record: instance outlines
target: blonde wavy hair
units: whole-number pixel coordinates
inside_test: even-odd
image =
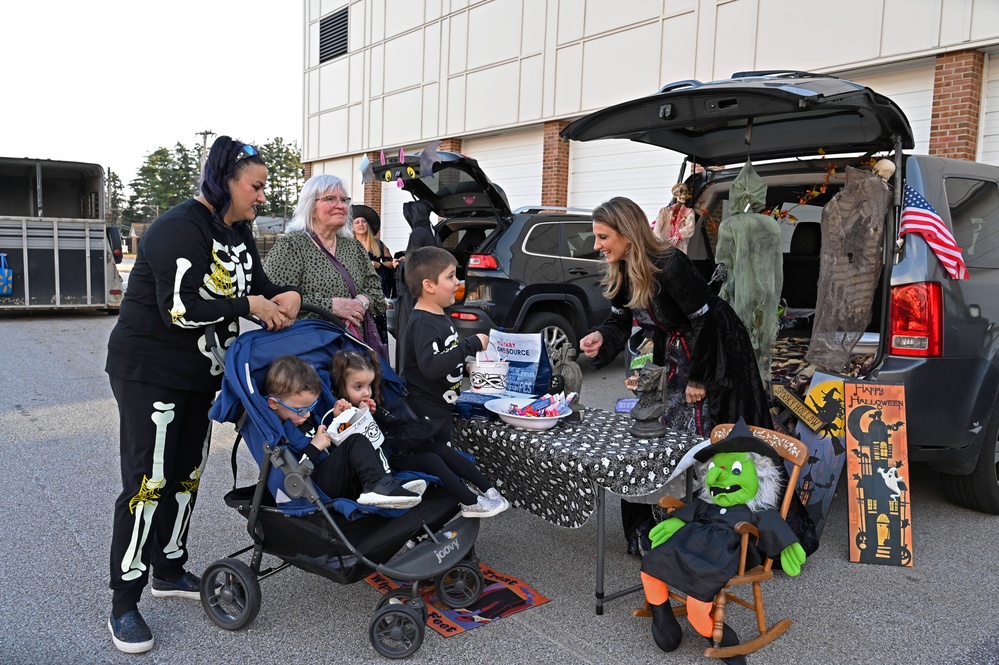
[[[626,274],[630,287],[630,300],[626,305],[632,309],[645,309],[659,288],[654,275],[662,271],[654,263],[655,258],[670,250],[670,245],[654,235],[646,215],[634,201],[625,197],[614,197],[596,207],[593,212],[593,221],[609,227],[629,241],[629,248],[625,259],[608,263],[601,284],[604,288],[604,296],[612,300],[621,290]]]

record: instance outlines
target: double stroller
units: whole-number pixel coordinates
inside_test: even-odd
[[[330,357],[340,349],[367,352],[369,348],[331,321],[307,319],[279,332],[254,331],[238,336],[226,354],[223,386],[210,414],[215,421],[235,423],[238,434],[232,453],[234,488],[224,499],[246,519],[251,545],[209,565],[203,574],[200,592],[203,608],[213,623],[229,631],[246,627],[257,617],[261,603],[260,581],[291,565],[344,585],[363,580],[374,571],[398,581],[411,583],[382,596],[369,623],[369,638],[376,651],[389,658],[403,658],[416,652],[423,642],[429,610],[419,593],[419,581],[433,580],[438,598],[452,608],[465,608],[479,600],[485,582],[474,560],[474,545],[479,529],[479,520],[461,518],[457,501],[431,481],[418,505],[405,511],[362,506],[347,499],[329,500],[310,479],[311,464],[301,451],[292,450],[275,413],[268,406],[259,389],[271,361],[287,353],[298,356],[315,366],[326,384],[316,412],[325,413],[335,401],[328,389]],[[405,397],[405,384],[385,361],[381,361],[383,404],[390,413]],[[242,439],[260,468],[256,485],[236,488],[236,455]],[[263,554],[278,558],[281,562],[263,568]],[[249,565],[237,557],[251,552]]]

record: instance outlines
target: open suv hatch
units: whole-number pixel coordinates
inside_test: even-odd
[[[387,159],[385,164],[373,165],[374,177],[386,181],[400,180],[403,188],[416,198],[429,202],[440,219],[433,229],[442,246],[455,256],[460,284],[454,305],[446,310],[461,337],[494,329],[510,332],[542,332],[552,360],[568,360],[568,351],[578,349],[578,340],[609,314],[609,304],[600,287],[602,255],[594,251],[590,211],[540,207],[511,210],[502,189],[490,181],[474,159],[457,153],[435,152],[429,158],[422,153]],[[395,335],[394,303],[390,303],[388,329]]]
[[[613,106],[578,119],[563,129],[563,138],[583,141],[609,138],[628,139],[673,150],[687,156],[677,180],[689,184],[697,224],[687,252],[707,277],[713,273],[717,224],[728,215],[728,188],[748,159],[768,186],[766,209],[784,223],[784,299],[790,309],[815,311],[822,207],[843,187],[845,165],[867,167],[876,156],[892,159],[896,165],[883,240],[881,280],[871,303],[872,317],[864,339],[871,353],[859,374],[863,380],[905,385],[909,460],[928,462],[941,473],[942,489],[953,503],[999,515],[999,347],[995,333],[999,302],[999,168],[967,161],[906,154],[915,145],[907,118],[893,101],[862,85],[832,77],[798,72],[749,72],[716,82],[685,81],[665,86],[659,93]],[[952,280],[922,237],[911,233],[897,246],[903,182],[919,193],[933,206],[960,244],[971,277],[967,280]],[[807,324],[793,335],[811,334]],[[687,175],[687,164],[699,167]]]

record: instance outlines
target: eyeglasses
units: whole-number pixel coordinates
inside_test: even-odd
[[[237,162],[244,158],[256,156],[260,153],[251,145],[247,144],[248,145],[244,145],[240,152],[236,154],[235,161]]]
[[[318,197],[316,200],[325,203],[339,203],[345,206],[349,205],[351,201],[351,197],[342,197],[327,195],[328,196]]]
[[[288,405],[276,397],[270,396],[263,396],[267,399],[273,399],[282,406],[298,415],[303,415],[312,412],[317,407],[319,399],[318,397],[310,406],[301,408],[296,408]]]

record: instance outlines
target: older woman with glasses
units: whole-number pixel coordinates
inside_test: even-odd
[[[386,313],[386,303],[379,276],[374,270],[363,245],[354,238],[350,221],[350,199],[345,181],[333,175],[321,174],[310,178],[303,187],[288,232],[277,241],[266,257],[264,269],[272,280],[295,285],[301,292],[303,301],[329,310],[343,321],[351,332],[385,357],[386,353],[371,316]]]
[[[254,147],[221,135],[213,144],[203,170],[200,195],[171,208],[149,226],[139,249],[116,325],[110,335],[106,368],[120,416],[120,467],[122,490],[115,503],[111,547],[112,612],[108,624],[115,647],[126,653],[140,653],[153,648],[154,639],[137,606],[150,575],[153,596],[199,599],[200,578],[184,569],[188,556],[188,530],[208,452],[211,431],[208,413],[222,380],[223,367],[206,348],[206,328],[215,325],[212,343],[225,350],[239,332],[238,318],[254,314],[269,331],[285,328],[295,320],[302,300],[294,288],[274,285],[263,273],[250,226],[263,202],[268,169]]]

